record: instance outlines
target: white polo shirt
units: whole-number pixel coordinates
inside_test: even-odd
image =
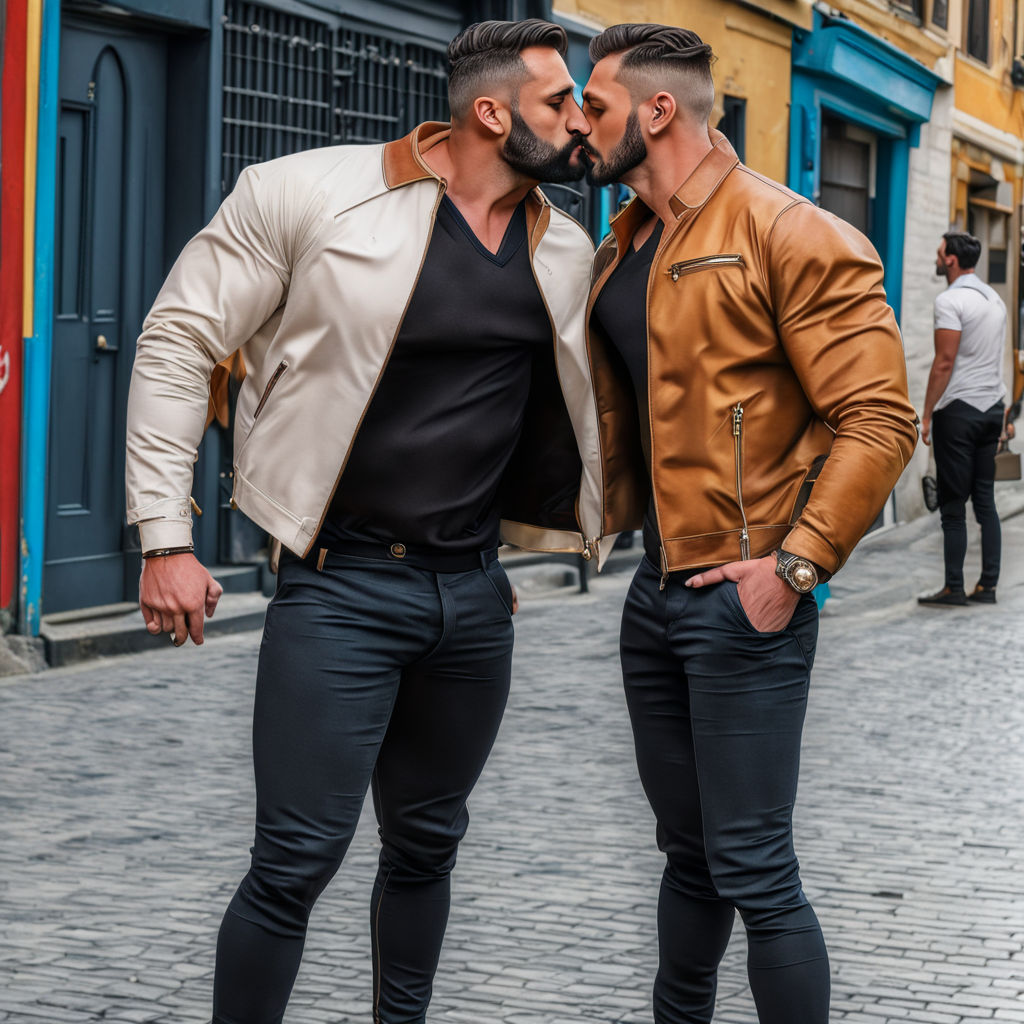
[[[982,412],[1004,398],[1006,391],[1003,379],[1003,366],[1007,319],[1006,308],[998,293],[973,273],[960,275],[944,292],[936,297],[934,305],[934,325],[936,330],[945,329],[961,332],[960,344],[947,387],[934,407],[937,411],[958,398]]]

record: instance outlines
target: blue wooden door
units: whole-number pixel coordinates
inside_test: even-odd
[[[124,517],[124,443],[126,402],[136,336],[162,277],[167,53],[164,38],[85,22],[66,21],[62,28],[61,47],[54,342],[48,479],[46,547],[42,607],[48,613],[133,599],[139,563]]]

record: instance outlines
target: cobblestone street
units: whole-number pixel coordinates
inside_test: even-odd
[[[1004,522],[1004,574],[996,607],[921,610],[908,594],[936,588],[942,580],[938,517],[870,539],[835,582],[823,619],[806,730],[796,833],[805,886],[819,914],[831,953],[834,1022],[945,1024],[1024,1020],[1024,639],[1024,515]],[[222,910],[247,866],[253,795],[248,733],[258,636],[248,633],[183,648],[12,678],[0,684],[0,1022],[202,1022],[208,1020],[214,943]],[[636,774],[617,661],[617,625],[628,572],[593,580],[590,593],[527,599],[519,616],[512,696],[495,751],[471,801],[472,821],[454,878],[455,899],[430,1016],[438,1024],[564,1024],[583,1021],[648,1024],[656,958],[655,903],[661,867],[652,820]],[[348,859],[316,908],[288,1019],[292,1023],[369,1021],[370,983],[367,917],[377,847],[372,812],[368,806]],[[742,928],[738,923],[721,974],[716,1024],[755,1024],[746,982]],[[973,583],[978,554],[972,545],[967,582]]]

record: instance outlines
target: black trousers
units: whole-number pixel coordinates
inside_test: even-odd
[[[655,1024],[705,1024],[713,1018],[718,965],[726,949],[737,909],[743,920],[748,938],[748,975],[761,1024],[827,1024],[830,991],[828,958],[818,921],[803,892],[792,840],[792,815],[797,786],[801,736],[819,622],[813,595],[804,595],[786,629],[768,634],[756,632],[743,610],[735,584],[727,581],[698,591],[685,588],[686,573],[672,573],[664,590],[659,590],[660,573],[645,556],[636,574],[624,607],[621,637],[622,669],[640,776],[657,820],[657,841],[666,858],[658,906],[659,967],[654,987]]]
[[[252,865],[228,907],[219,934],[214,989],[214,1024],[279,1024],[299,966],[310,909],[338,868],[353,836],[368,786],[372,791],[382,845],[370,909],[373,968],[373,1019],[376,1024],[420,1024],[424,1021],[449,911],[450,873],[469,820],[466,802],[491,749],[508,695],[512,644],[511,587],[497,560],[470,571],[440,574],[389,560],[329,555],[321,571],[295,559],[284,560],[267,615],[257,677],[253,732],[257,803]]]
[[[994,459],[1003,425],[1004,404],[1000,402],[981,412],[962,400],[955,400],[933,414],[932,437],[936,466],[940,516],[944,543],[945,585],[955,591],[964,591],[963,567],[967,548],[966,503],[970,498],[975,518],[981,529],[981,572],[979,583],[987,588],[996,587],[999,578],[1001,555],[1001,528],[994,497]]]

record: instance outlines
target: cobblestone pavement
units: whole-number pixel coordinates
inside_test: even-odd
[[[940,1024],[1024,1020],[1024,833],[1020,800],[1024,770],[1024,515],[1005,522],[1004,578],[996,607],[924,610],[892,587],[923,591],[941,580],[937,518],[869,540],[834,584],[835,599],[826,608],[806,730],[796,833],[805,884],[822,921],[832,956],[834,1022]],[[0,1022],[200,1022],[208,1020],[213,951],[220,914],[247,864],[252,796],[248,732],[257,636],[247,633],[192,647],[8,679],[0,691]],[[654,914],[661,859],[654,847],[653,823],[636,776],[616,657],[617,621],[629,574],[597,579],[589,594],[532,599],[518,619],[513,694],[496,749],[472,800],[473,821],[455,875],[453,909],[430,1017],[437,1024],[566,1024],[585,1021],[648,1023],[656,955]],[[316,909],[288,1020],[294,1023],[369,1021],[370,986],[366,924],[376,842],[371,813],[365,815],[348,859]],[[745,981],[742,927],[738,926],[721,972],[717,1024],[752,1024],[756,1019]]]

